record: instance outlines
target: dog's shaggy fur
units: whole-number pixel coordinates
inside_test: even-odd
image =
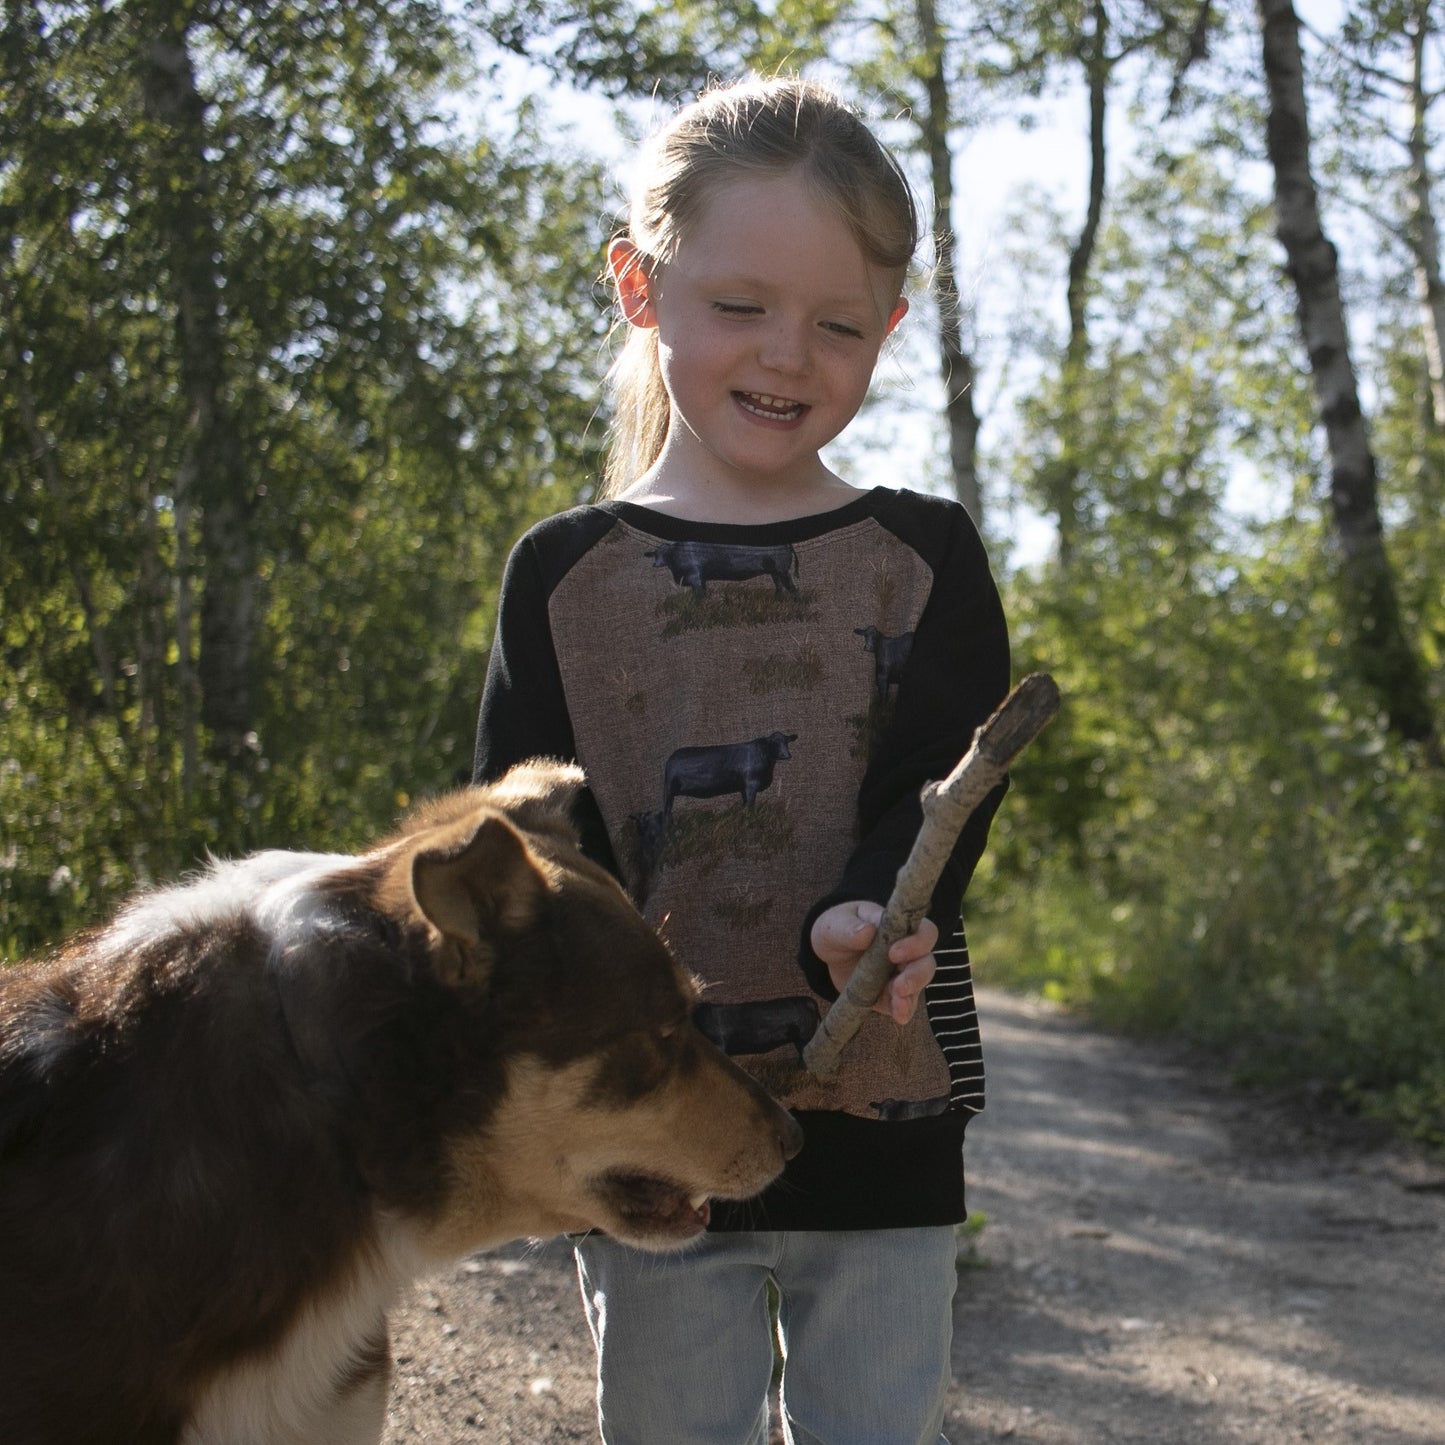
[[[416,814],[399,835],[359,857],[273,852],[214,867],[194,883],[138,897],[111,925],[0,976],[0,1434],[6,1445],[96,1441],[323,1445],[379,1438],[390,1372],[386,1312],[410,1280],[466,1252],[516,1237],[596,1228],[641,1247],[672,1248],[704,1229],[708,1195],[746,1198],[771,1182],[801,1142],[796,1123],[689,1024],[695,989],[606,872],[581,857],[566,813],[582,777],[574,768],[528,763],[490,788],[464,790]]]

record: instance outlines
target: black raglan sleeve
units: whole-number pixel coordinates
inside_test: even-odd
[[[526,534],[514,547],[505,569],[498,605],[498,621],[481,697],[473,765],[473,782],[492,782],[520,761],[541,757],[576,763],[576,742],[548,614],[549,597],[563,575],[610,523],[588,508],[553,518]],[[616,867],[610,841],[592,793],[584,789],[573,811],[585,854],[615,873]]]
[[[825,998],[836,994],[826,967],[814,954],[809,939],[813,922],[825,910],[841,902],[863,899],[886,903],[922,821],[921,791],[925,783],[945,777],[969,748],[975,731],[1007,695],[1010,677],[1009,645],[1003,608],[982,541],[964,509],[957,504],[903,493],[896,513],[878,518],[929,562],[934,577],[899,688],[894,716],[865,770],[858,801],[859,840],[836,887],[814,904],[803,921],[799,959],[810,986]],[[946,937],[958,920],[963,895],[985,848],[991,823],[1007,788],[1006,779],[984,799],[967,823],[934,892],[929,913]]]

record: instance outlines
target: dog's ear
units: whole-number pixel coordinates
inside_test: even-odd
[[[536,922],[549,889],[543,869],[516,828],[498,814],[486,812],[474,825],[416,851],[411,864],[411,888],[417,907],[450,946],[443,967],[451,982],[480,981],[491,957],[493,941],[501,934],[522,932]]]
[[[571,810],[586,783],[583,771],[575,765],[539,758],[516,765],[486,789],[486,802],[503,810],[522,828],[530,832],[553,836],[573,846],[578,842],[577,828],[571,817]]]

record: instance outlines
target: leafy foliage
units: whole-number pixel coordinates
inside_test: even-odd
[[[1181,1030],[1224,1051],[1247,1076],[1320,1079],[1360,1106],[1381,1110],[1423,1137],[1445,1143],[1445,779],[1420,752],[1394,740],[1355,671],[1330,573],[1326,523],[1312,485],[1297,489],[1292,513],[1239,539],[1222,526],[1221,500],[1231,469],[1249,457],[1311,477],[1308,400],[1286,362],[1291,339],[1271,296],[1241,206],[1195,158],[1172,172],[1168,210],[1159,208],[1153,179],[1128,194],[1127,221],[1106,238],[1096,357],[1064,420],[1045,392],[1029,410],[1018,463],[1031,479],[1056,447],[1072,447],[1090,502],[1082,548],[1067,570],[1052,565],[1015,575],[1008,590],[1020,671],[1049,670],[1063,689],[1065,710],[1022,763],[973,900],[996,976],[1043,989],[1121,1026]],[[1224,220],[1229,230],[1229,292],[1214,272],[1178,263],[1220,253]],[[1406,542],[1402,573],[1419,608],[1421,572],[1439,573]],[[1401,378],[1418,405],[1421,371],[1412,365]],[[1408,514],[1416,505],[1412,486],[1394,504]],[[1149,306],[1147,326],[1130,297]]]
[[[205,500],[178,488],[190,415],[166,237],[156,222],[160,144],[132,75],[155,16],[141,6],[8,8],[0,119],[17,143],[0,172],[0,373],[0,570],[5,594],[0,700],[6,738],[0,793],[6,828],[0,867],[0,943],[19,953],[96,914],[135,879],[173,875],[207,850],[325,839],[350,844],[386,825],[406,795],[445,786],[466,771],[495,586],[507,545],[529,519],[579,497],[594,467],[601,313],[591,293],[605,205],[597,167],[545,153],[526,107],[509,133],[467,133],[443,107],[441,87],[467,78],[465,35],[439,6],[396,4],[172,11],[206,98],[210,147],[205,161],[223,309],[225,396],[243,452],[260,617],[255,653],[260,695],[245,768],[229,769],[208,754],[196,717],[196,615],[206,582],[196,531]]]

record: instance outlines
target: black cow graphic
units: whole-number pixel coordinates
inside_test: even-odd
[[[663,817],[670,815],[675,797],[711,798],[737,792],[746,806],[752,805],[759,793],[772,785],[775,763],[790,758],[788,744],[796,740],[797,735],[777,731],[745,742],[676,749],[664,764]]]
[[[913,643],[914,635],[911,631],[891,637],[870,625],[853,631],[864,639],[864,650],[875,656],[875,682],[879,700],[886,700],[889,687],[900,683]]]
[[[816,1002],[806,995],[747,1003],[731,1004],[698,1003],[693,1015],[695,1024],[707,1038],[729,1055],[763,1054],[785,1045],[793,1045],[801,1062],[804,1048],[819,1026],[820,1016]]]
[[[707,581],[738,581],[760,576],[770,576],[777,594],[797,594],[793,579],[798,570],[796,553],[791,545],[754,546],[690,541],[675,541],[662,544],[642,555],[652,558],[655,568],[668,567],[676,585],[689,587],[696,598],[705,595]]]

